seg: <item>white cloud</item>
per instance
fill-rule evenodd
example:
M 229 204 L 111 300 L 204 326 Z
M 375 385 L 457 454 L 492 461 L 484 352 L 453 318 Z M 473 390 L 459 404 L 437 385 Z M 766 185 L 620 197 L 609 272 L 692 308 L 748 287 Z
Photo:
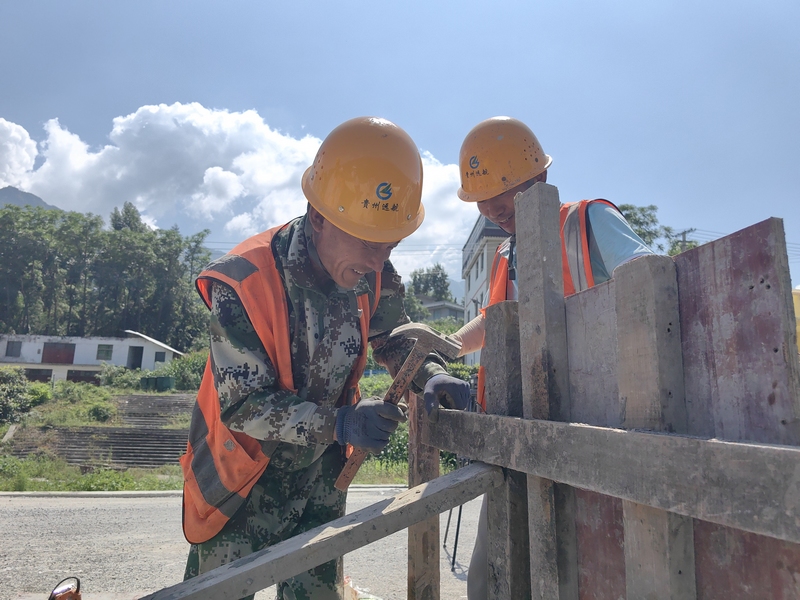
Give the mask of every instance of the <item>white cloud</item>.
M 35 159 L 38 153 L 35 143 L 24 128 L 0 117 L 0 188 L 10 186 L 18 186 L 26 173 L 33 169 Z
M 422 154 L 423 164 L 423 195 L 422 200 L 426 213 L 425 219 L 419 230 L 402 242 L 392 255 L 392 261 L 404 279 L 408 280 L 411 271 L 441 263 L 445 268 L 452 279 L 461 280 L 461 251 L 479 215 L 475 203 L 465 203 L 458 198 L 456 192 L 460 184 L 459 179 L 458 166 L 454 164 L 443 164 L 425 150 Z
M 207 169 L 203 178 L 203 183 L 200 190 L 192 195 L 192 205 L 200 210 L 204 215 L 209 216 L 224 209 L 234 200 L 243 194 L 244 188 L 236 174 L 216 166 Z
M 0 119 L 0 181 L 33 193 L 63 209 L 97 213 L 106 218 L 113 209 L 128 200 L 136 205 L 150 226 L 170 227 L 175 222 L 185 236 L 207 227 L 212 231 L 209 241 L 231 244 L 304 213 L 306 202 L 299 184 L 303 172 L 311 163 L 322 140 L 307 134 L 299 140 L 270 128 L 255 111 L 235 112 L 209 109 L 197 104 L 145 105 L 132 114 L 114 119 L 107 146 L 94 150 L 54 119 L 45 124 L 45 138 L 40 145 L 42 164 L 34 170 L 37 146 L 23 127 Z M 424 178 L 423 199 L 427 215 L 422 226 L 393 253 L 393 262 L 406 279 L 412 270 L 441 262 L 453 279 L 460 279 L 461 249 L 478 216 L 474 205 L 460 202 L 455 194 L 459 184 L 457 165 L 444 165 L 428 152 L 423 152 Z

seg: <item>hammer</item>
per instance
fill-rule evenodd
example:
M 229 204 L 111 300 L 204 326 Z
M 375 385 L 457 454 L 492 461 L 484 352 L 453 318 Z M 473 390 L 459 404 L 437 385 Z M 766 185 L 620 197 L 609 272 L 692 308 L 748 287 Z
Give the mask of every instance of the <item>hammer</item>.
M 457 357 L 461 347 L 461 343 L 438 332 L 425 324 L 417 323 L 410 323 L 398 327 L 393 330 L 389 337 L 401 336 L 411 339 L 416 339 L 414 346 L 401 367 L 384 397 L 383 401 L 396 405 L 401 400 L 414 376 L 430 352 L 435 351 L 449 358 Z M 346 491 L 369 452 L 357 447 L 353 451 L 335 483 L 336 490 Z

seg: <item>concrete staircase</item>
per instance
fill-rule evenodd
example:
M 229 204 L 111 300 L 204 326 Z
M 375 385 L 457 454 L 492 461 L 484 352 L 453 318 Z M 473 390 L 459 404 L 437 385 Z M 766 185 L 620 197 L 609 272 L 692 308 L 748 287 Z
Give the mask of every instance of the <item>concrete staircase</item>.
M 185 452 L 189 428 L 164 429 L 175 418 L 191 414 L 195 396 L 191 394 L 116 397 L 118 415 L 123 423 L 131 426 L 111 427 L 26 428 L 16 432 L 11 443 L 10 453 L 21 458 L 43 449 L 64 459 L 70 464 L 89 466 L 106 466 L 114 468 L 153 467 L 169 464 L 178 464 L 178 457 Z

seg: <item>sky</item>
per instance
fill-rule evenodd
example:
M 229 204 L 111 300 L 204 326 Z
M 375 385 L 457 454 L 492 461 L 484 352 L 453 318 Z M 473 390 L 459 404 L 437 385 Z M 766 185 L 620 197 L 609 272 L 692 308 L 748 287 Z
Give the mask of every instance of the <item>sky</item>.
M 793 286 L 800 286 L 800 4 L 796 0 L 748 1 L 497 1 L 312 2 L 140 0 L 36 0 L 29 2 L 0 1 L 0 186 L 13 185 L 63 209 L 107 215 L 126 200 L 135 204 L 151 227 L 178 227 L 184 236 L 208 228 L 210 248 L 226 250 L 245 237 L 305 212 L 299 179 L 326 135 L 346 119 L 368 115 L 390 119 L 409 133 L 423 154 L 425 223 L 393 252 L 393 262 L 406 279 L 412 270 L 442 263 L 452 278 L 461 278 L 461 250 L 478 216 L 476 207 L 457 199 L 459 146 L 473 125 L 493 115 L 514 116 L 529 125 L 554 162 L 547 175 L 563 202 L 602 197 L 619 204 L 657 205 L 659 221 L 704 243 L 774 216 L 784 220 Z

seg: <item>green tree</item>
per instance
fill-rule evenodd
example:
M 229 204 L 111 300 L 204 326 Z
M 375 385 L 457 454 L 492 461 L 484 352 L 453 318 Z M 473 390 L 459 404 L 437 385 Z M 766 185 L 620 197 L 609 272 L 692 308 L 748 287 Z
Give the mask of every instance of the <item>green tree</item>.
M 133 204 L 128 203 L 111 214 L 111 227 L 104 231 L 102 218 L 94 215 L 39 208 L 10 206 L 0 207 L 0 332 L 81 336 L 124 336 L 125 329 L 132 329 L 162 340 L 183 352 L 204 339 L 209 315 L 194 289 L 193 278 L 208 259 L 209 253 L 203 246 L 208 230 L 184 239 L 177 229 L 150 230 Z
M 430 317 L 430 313 L 422 305 L 415 292 L 413 285 L 408 285 L 405 290 L 404 305 L 405 311 L 411 321 L 418 322 L 424 321 Z
M 448 274 L 441 263 L 437 263 L 432 267 L 414 270 L 411 274 L 411 286 L 417 295 L 429 296 L 438 301 L 453 301 L 453 297 L 450 291 Z
M 685 237 L 695 229 L 676 233 L 672 227 L 660 224 L 656 214 L 658 210 L 657 205 L 639 206 L 628 204 L 620 204 L 619 209 L 634 231 L 650 248 L 659 252 L 667 251 L 668 255 L 672 256 L 681 252 L 697 246 L 697 242 Z

